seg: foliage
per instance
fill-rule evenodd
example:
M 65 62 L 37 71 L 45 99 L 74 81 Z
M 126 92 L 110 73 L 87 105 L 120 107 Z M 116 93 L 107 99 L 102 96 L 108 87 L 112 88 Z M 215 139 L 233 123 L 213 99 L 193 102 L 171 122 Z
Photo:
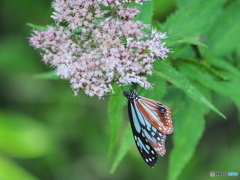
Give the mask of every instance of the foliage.
M 173 118 L 174 130 L 173 134 L 168 137 L 166 144 L 167 154 L 163 157 L 159 157 L 158 165 L 153 169 L 146 166 L 133 143 L 133 139 L 129 125 L 126 107 L 126 98 L 122 96 L 114 96 L 106 97 L 104 101 L 88 97 L 83 94 L 78 97 L 73 97 L 68 83 L 61 80 L 40 61 L 39 53 L 29 46 L 26 37 L 30 36 L 30 27 L 45 30 L 45 24 L 51 24 L 49 17 L 51 13 L 49 0 L 39 2 L 27 0 L 22 1 L 11 0 L 4 2 L 0 2 L 0 10 L 6 18 L 0 20 L 2 25 L 0 40 L 1 99 L 0 124 L 0 179 L 8 180 L 17 179 L 54 179 L 58 180 L 77 179 L 167 179 L 171 180 L 180 179 L 208 179 L 210 171 L 221 172 L 239 172 L 239 158 L 238 154 L 240 145 L 239 117 L 240 99 L 239 93 L 240 85 L 240 48 L 239 44 L 240 38 L 239 10 L 240 0 L 220 0 L 216 1 L 200 0 L 176 0 L 176 4 L 172 1 L 167 0 L 148 2 L 143 6 L 138 7 L 143 11 L 137 18 L 151 24 L 160 31 L 166 32 L 169 37 L 166 41 L 167 45 L 172 51 L 167 59 L 155 62 L 153 75 L 148 77 L 150 82 L 155 84 L 153 89 L 149 91 L 144 90 L 140 94 L 167 104 L 171 109 Z M 122 94 L 122 89 L 114 86 L 115 95 Z M 161 14 L 158 9 L 166 6 L 169 11 Z M 107 159 L 107 153 L 112 156 Z M 42 24 L 38 26 L 31 23 Z M 109 175 L 109 171 L 114 174 Z
M 188 95 L 192 100 L 185 97 L 176 97 L 185 103 L 179 103 L 177 112 L 173 119 L 175 128 L 174 137 L 174 147 L 170 156 L 169 173 L 169 180 L 177 179 L 183 169 L 193 156 L 196 147 L 204 131 L 206 113 L 209 113 L 208 108 L 214 111 L 225 118 L 225 116 L 213 105 L 214 101 L 210 102 L 212 93 L 227 96 L 238 106 L 240 102 L 238 97 L 240 78 L 239 74 L 231 74 L 239 72 L 238 68 L 227 59 L 228 54 L 236 54 L 238 50 L 238 44 L 240 25 L 236 22 L 240 15 L 235 8 L 239 7 L 239 2 L 233 2 L 224 7 L 226 0 L 214 1 L 201 0 L 193 3 L 191 1 L 185 2 L 185 6 L 180 6 L 182 0 L 178 0 L 179 8 L 167 18 L 166 22 L 156 27 L 163 27 L 159 29 L 167 33 L 173 40 L 168 40 L 172 47 L 174 53 L 170 54 L 168 59 L 163 62 L 156 62 L 153 76 L 159 77 L 159 81 L 168 81 Z M 156 94 L 159 92 L 153 90 L 151 93 Z M 234 56 L 234 61 L 240 57 Z M 225 66 L 218 67 L 224 62 Z M 154 87 L 159 88 L 158 82 Z M 174 99 L 172 99 L 169 103 L 174 103 Z M 202 93 L 202 91 L 209 96 L 207 97 Z M 222 24 L 226 21 L 227 26 Z M 144 19 L 147 15 L 144 12 Z M 151 17 L 153 13 L 148 13 Z M 183 96 L 180 92 L 178 96 Z M 227 78 L 224 77 L 227 73 Z M 218 60 L 212 60 L 218 58 Z

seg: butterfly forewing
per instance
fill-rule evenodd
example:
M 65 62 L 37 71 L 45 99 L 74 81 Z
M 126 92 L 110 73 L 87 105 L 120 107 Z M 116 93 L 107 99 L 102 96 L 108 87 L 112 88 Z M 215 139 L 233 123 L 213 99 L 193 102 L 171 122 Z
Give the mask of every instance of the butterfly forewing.
M 158 155 L 151 146 L 145 135 L 144 131 L 146 131 L 145 128 L 141 127 L 144 125 L 140 122 L 144 120 L 139 118 L 142 118 L 137 111 L 135 104 L 133 101 L 129 101 L 128 106 L 129 115 L 130 121 L 131 126 L 135 142 L 138 149 L 141 155 L 144 160 L 150 167 L 154 167 L 158 160 Z

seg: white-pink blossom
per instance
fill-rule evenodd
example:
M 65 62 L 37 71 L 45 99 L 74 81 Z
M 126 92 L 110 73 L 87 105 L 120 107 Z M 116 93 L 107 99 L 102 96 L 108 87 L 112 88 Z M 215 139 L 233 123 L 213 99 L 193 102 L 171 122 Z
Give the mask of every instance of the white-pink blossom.
M 161 33 L 154 29 L 149 33 L 145 33 L 143 29 L 150 29 L 150 26 L 144 24 L 140 21 L 134 21 L 133 18 L 141 11 L 132 7 L 126 7 L 125 3 L 133 2 L 130 0 L 101 0 L 55 0 L 53 4 L 55 11 L 52 16 L 56 23 L 44 31 L 33 30 L 33 35 L 30 39 L 31 45 L 35 47 L 43 50 L 42 56 L 44 62 L 51 64 L 56 70 L 56 74 L 65 79 L 69 79 L 76 96 L 80 89 L 90 96 L 97 95 L 99 98 L 112 91 L 111 83 L 116 83 L 120 86 L 136 83 L 145 88 L 150 88 L 151 84 L 147 80 L 142 74 L 152 74 L 152 64 L 156 58 L 162 59 L 166 57 L 169 50 L 161 40 L 167 37 L 165 33 Z M 102 5 L 112 7 L 107 10 L 102 10 Z M 135 0 L 134 2 L 141 4 L 144 0 Z M 75 33 L 76 30 L 81 30 L 77 33 Z

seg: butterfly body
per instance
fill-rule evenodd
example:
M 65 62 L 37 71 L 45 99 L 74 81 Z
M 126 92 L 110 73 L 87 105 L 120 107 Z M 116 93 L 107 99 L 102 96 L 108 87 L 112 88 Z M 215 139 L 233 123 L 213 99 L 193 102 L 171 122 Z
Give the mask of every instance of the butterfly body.
M 128 109 L 130 122 L 133 133 L 134 139 L 137 147 L 141 155 L 144 160 L 150 167 L 154 167 L 158 160 L 158 155 L 162 156 L 166 153 L 165 146 L 166 135 L 172 133 L 173 129 L 170 109 L 165 105 L 157 101 L 139 95 L 134 91 L 129 92 L 124 92 L 124 96 L 128 99 Z

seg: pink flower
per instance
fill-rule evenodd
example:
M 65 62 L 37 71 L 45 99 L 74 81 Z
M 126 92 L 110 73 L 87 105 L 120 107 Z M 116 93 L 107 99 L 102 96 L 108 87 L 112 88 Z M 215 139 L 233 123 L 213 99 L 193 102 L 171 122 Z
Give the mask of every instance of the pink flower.
M 162 59 L 166 57 L 169 51 L 161 40 L 167 37 L 165 33 L 161 33 L 156 30 L 152 30 L 151 33 L 144 33 L 143 29 L 150 29 L 150 25 L 145 25 L 140 21 L 133 21 L 133 19 L 140 11 L 135 8 L 129 8 L 124 5 L 131 0 L 104 0 L 100 1 L 96 0 L 55 0 L 52 7 L 56 10 L 51 17 L 57 22 L 46 31 L 33 31 L 33 35 L 30 39 L 31 45 L 35 47 L 43 50 L 43 61 L 52 65 L 56 70 L 56 74 L 65 79 L 69 79 L 76 96 L 80 89 L 90 96 L 96 95 L 101 97 L 112 91 L 111 83 L 116 83 L 120 86 L 129 85 L 136 83 L 145 88 L 150 88 L 151 86 L 146 77 L 139 74 L 151 74 L 152 64 L 156 58 Z M 111 7 L 110 10 L 101 10 L 102 5 Z M 145 0 L 135 0 L 135 2 L 140 4 Z M 73 33 L 77 30 L 81 30 L 80 33 Z M 115 16 L 108 16 L 110 14 Z M 65 26 L 59 24 L 66 24 Z

